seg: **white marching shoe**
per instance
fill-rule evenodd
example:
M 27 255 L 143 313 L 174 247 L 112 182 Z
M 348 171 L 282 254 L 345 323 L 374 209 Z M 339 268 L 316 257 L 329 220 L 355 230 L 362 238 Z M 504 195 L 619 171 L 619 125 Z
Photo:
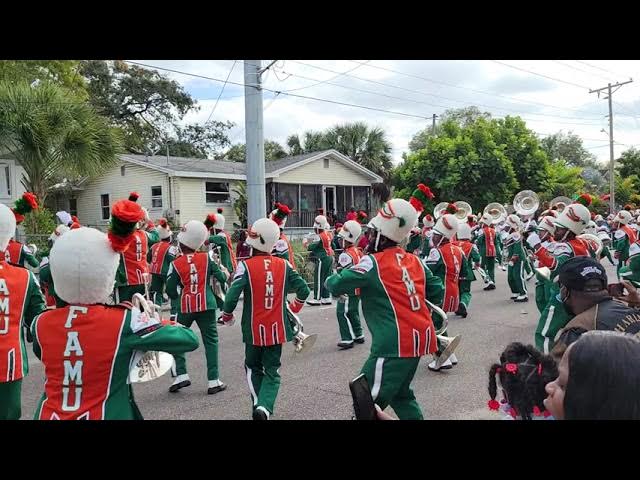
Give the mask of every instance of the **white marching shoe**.
M 330 298 L 324 298 L 319 302 L 323 305 L 331 305 L 332 303 L 332 299 Z
M 458 364 L 458 360 L 455 354 L 451 354 L 448 360 L 449 361 L 454 365 L 454 366 Z
M 440 368 L 436 368 L 436 362 L 435 358 L 431 363 L 428 364 L 428 369 L 432 371 L 436 371 L 452 369 L 453 365 L 451 361 L 451 357 L 444 362 Z
M 320 305 L 320 301 L 315 299 L 309 299 L 305 302 L 309 305 Z

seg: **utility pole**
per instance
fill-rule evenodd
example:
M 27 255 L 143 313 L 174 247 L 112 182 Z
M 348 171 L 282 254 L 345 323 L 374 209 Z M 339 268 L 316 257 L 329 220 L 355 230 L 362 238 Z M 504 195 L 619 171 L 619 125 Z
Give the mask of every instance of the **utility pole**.
M 263 102 L 261 82 L 262 74 L 272 66 L 276 61 L 271 62 L 266 68 L 261 69 L 261 60 L 244 60 L 245 98 L 246 161 L 247 195 L 247 221 L 249 226 L 259 219 L 265 217 L 266 211 L 265 170 L 263 124 Z
M 620 88 L 620 87 L 633 81 L 631 78 L 629 81 L 613 84 L 609 83 L 606 87 L 590 90 L 589 93 L 597 93 L 600 99 L 600 92 L 605 90 L 607 91 L 607 95 L 609 111 L 609 129 L 610 151 L 610 163 L 609 167 L 610 181 L 610 213 L 615 213 L 615 183 L 614 160 L 614 148 L 613 125 L 612 94 Z M 613 87 L 616 89 L 612 91 Z
M 437 115 L 435 114 L 433 114 L 432 117 L 432 135 L 434 135 L 435 137 L 436 122 Z

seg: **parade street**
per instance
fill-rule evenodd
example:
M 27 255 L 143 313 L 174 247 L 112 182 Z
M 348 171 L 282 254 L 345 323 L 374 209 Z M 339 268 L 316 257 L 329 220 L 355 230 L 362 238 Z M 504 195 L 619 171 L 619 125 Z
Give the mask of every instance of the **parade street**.
M 477 419 L 498 418 L 486 408 L 488 398 L 487 389 L 488 369 L 508 343 L 515 341 L 532 343 L 538 316 L 534 298 L 535 279 L 529 280 L 529 303 L 515 303 L 509 299 L 506 273 L 496 268 L 497 290 L 482 292 L 484 285 L 481 279 L 472 283 L 473 296 L 469 316 L 465 319 L 449 314 L 449 335 L 462 334 L 463 338 L 456 352 L 460 363 L 449 371 L 433 372 L 426 369 L 430 356 L 422 360 L 413 382 L 413 389 L 426 419 Z M 335 344 L 339 341 L 334 302 L 331 306 L 304 306 L 301 316 L 307 334 L 317 333 L 320 337 L 310 351 L 300 356 L 294 356 L 292 344 L 286 344 L 283 349 L 281 370 L 282 384 L 275 407 L 274 420 L 321 419 L 350 420 L 353 411 L 348 382 L 357 375 L 369 352 L 370 340 L 368 329 L 366 343 L 341 352 Z M 169 373 L 157 380 L 135 386 L 135 398 L 145 419 L 251 419 L 251 403 L 243 364 L 244 352 L 239 323 L 241 309 L 237 309 L 235 326 L 227 327 L 219 326 L 220 342 L 220 379 L 228 385 L 227 390 L 214 395 L 207 395 L 205 360 L 202 346 L 187 355 L 189 374 L 193 385 L 176 393 L 167 392 L 172 380 Z M 22 419 L 31 419 L 43 389 L 44 377 L 42 365 L 34 356 L 28 346 L 30 371 L 23 383 Z M 615 281 L 615 269 L 605 259 L 609 282 Z

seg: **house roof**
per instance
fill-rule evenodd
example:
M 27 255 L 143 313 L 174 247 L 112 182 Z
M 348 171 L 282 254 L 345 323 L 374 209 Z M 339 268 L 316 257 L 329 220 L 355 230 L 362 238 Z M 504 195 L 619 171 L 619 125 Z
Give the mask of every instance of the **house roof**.
M 165 156 L 152 156 L 124 154 L 119 157 L 125 161 L 157 170 L 173 176 L 199 178 L 218 178 L 246 180 L 246 164 L 242 162 L 235 162 L 205 159 Z M 366 175 L 374 182 L 383 182 L 382 178 L 364 167 L 358 164 L 336 150 L 330 149 L 293 156 L 286 157 L 273 161 L 265 162 L 265 168 L 266 178 L 275 178 L 285 172 L 324 157 L 330 156 L 344 163 Z

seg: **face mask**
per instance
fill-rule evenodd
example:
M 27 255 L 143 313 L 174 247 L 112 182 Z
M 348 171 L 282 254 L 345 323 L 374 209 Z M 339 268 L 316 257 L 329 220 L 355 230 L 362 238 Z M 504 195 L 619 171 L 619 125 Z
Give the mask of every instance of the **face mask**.
M 571 308 L 567 303 L 570 297 L 570 291 L 564 287 L 562 288 L 561 288 L 560 292 L 557 297 L 560 302 L 562 302 L 563 307 L 568 314 L 572 316 L 574 316 L 574 314 Z M 566 292 L 563 297 L 563 291 Z

